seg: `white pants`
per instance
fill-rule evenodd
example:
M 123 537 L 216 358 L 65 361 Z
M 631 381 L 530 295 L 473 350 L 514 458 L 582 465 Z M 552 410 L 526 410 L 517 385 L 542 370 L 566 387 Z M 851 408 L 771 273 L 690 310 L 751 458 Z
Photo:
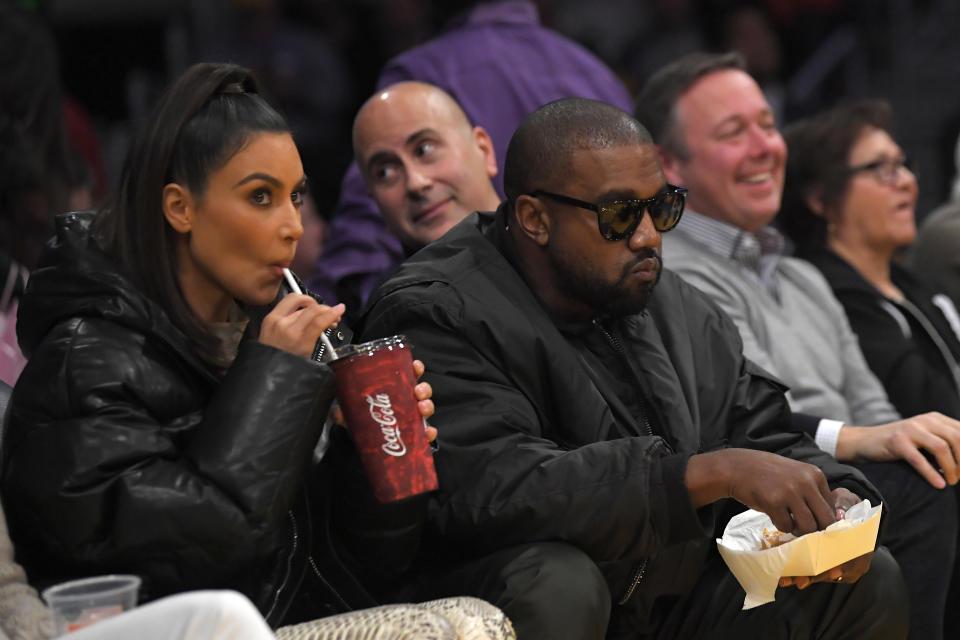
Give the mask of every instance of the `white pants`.
M 253 604 L 239 592 L 225 591 L 198 591 L 188 592 L 161 599 L 99 622 L 81 630 L 73 632 L 63 637 L 73 640 L 273 640 L 275 636 Z

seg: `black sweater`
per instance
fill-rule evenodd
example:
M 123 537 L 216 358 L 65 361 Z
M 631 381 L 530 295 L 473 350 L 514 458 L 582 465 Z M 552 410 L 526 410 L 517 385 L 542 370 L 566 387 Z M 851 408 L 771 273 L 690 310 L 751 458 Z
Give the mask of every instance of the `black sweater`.
M 960 358 L 960 342 L 954 322 L 960 321 L 949 298 L 930 289 L 905 269 L 895 264 L 891 265 L 891 279 L 905 296 L 905 301 L 895 301 L 887 298 L 864 278 L 855 268 L 833 252 L 823 251 L 805 257 L 821 270 L 844 308 L 869 366 L 883 384 L 892 404 L 904 417 L 931 411 L 938 411 L 960 420 L 960 381 L 956 364 Z

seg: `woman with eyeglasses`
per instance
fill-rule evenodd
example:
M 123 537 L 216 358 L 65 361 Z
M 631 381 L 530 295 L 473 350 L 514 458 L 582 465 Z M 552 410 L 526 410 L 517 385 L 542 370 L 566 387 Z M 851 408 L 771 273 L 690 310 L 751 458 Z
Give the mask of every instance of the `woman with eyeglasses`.
M 783 206 L 776 222 L 796 242 L 798 254 L 820 268 L 845 309 L 870 367 L 882 382 L 892 403 L 903 416 L 937 411 L 960 419 L 960 324 L 956 310 L 948 297 L 934 290 L 894 260 L 898 252 L 912 243 L 916 234 L 914 211 L 918 190 L 917 181 L 893 135 L 893 113 L 887 102 L 872 100 L 842 106 L 791 126 L 784 132 L 789 151 Z

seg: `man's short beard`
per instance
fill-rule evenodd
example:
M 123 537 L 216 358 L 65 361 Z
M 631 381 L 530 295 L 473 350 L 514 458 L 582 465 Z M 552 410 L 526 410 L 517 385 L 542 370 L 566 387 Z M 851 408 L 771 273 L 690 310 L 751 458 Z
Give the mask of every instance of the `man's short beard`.
M 619 278 L 613 282 L 606 282 L 590 269 L 576 268 L 562 255 L 550 255 L 550 260 L 557 277 L 558 288 L 563 295 L 586 305 L 595 311 L 598 316 L 619 317 L 637 314 L 645 309 L 662 272 L 662 259 L 654 249 L 646 248 L 639 251 L 636 258 L 624 266 Z M 649 258 L 656 259 L 660 267 L 655 280 L 645 284 L 637 294 L 629 295 L 624 284 L 638 263 Z

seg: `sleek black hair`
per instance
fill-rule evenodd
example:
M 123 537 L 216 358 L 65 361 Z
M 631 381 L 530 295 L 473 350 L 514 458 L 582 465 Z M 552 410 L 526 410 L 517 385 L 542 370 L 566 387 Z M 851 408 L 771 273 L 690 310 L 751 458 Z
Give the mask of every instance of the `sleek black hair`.
M 175 232 L 166 220 L 162 207 L 162 192 L 167 184 L 176 183 L 186 187 L 194 196 L 203 198 L 210 174 L 224 165 L 258 132 L 290 132 L 282 116 L 258 95 L 258 86 L 250 71 L 232 64 L 200 63 L 191 67 L 170 87 L 138 134 L 127 155 L 115 193 L 98 213 L 95 230 L 106 251 L 115 257 L 128 276 L 151 298 L 167 311 L 172 321 L 194 340 L 203 355 L 210 358 L 216 343 L 208 329 L 192 310 L 179 287 L 174 249 Z
M 519 196 L 563 181 L 569 176 L 573 152 L 579 149 L 597 149 L 636 145 L 652 144 L 652 138 L 646 128 L 630 114 L 604 102 L 582 98 L 567 98 L 548 103 L 527 116 L 521 123 L 509 142 L 504 165 L 504 182 L 507 199 L 512 203 Z
M 646 124 L 658 145 L 682 159 L 688 158 L 688 151 L 680 131 L 676 128 L 675 106 L 682 95 L 699 79 L 714 72 L 731 69 L 746 71 L 745 63 L 740 54 L 734 52 L 719 54 L 696 52 L 681 57 L 656 71 L 645 84 L 636 98 L 635 117 Z
M 801 255 L 823 247 L 826 242 L 828 219 L 809 208 L 806 198 L 815 194 L 827 211 L 839 205 L 847 190 L 850 177 L 848 170 L 849 154 L 867 127 L 883 130 L 894 138 L 894 115 L 891 106 L 885 100 L 869 99 L 841 105 L 790 125 L 784 132 L 788 153 L 784 191 L 781 207 L 776 220 L 778 227 L 792 239 Z

